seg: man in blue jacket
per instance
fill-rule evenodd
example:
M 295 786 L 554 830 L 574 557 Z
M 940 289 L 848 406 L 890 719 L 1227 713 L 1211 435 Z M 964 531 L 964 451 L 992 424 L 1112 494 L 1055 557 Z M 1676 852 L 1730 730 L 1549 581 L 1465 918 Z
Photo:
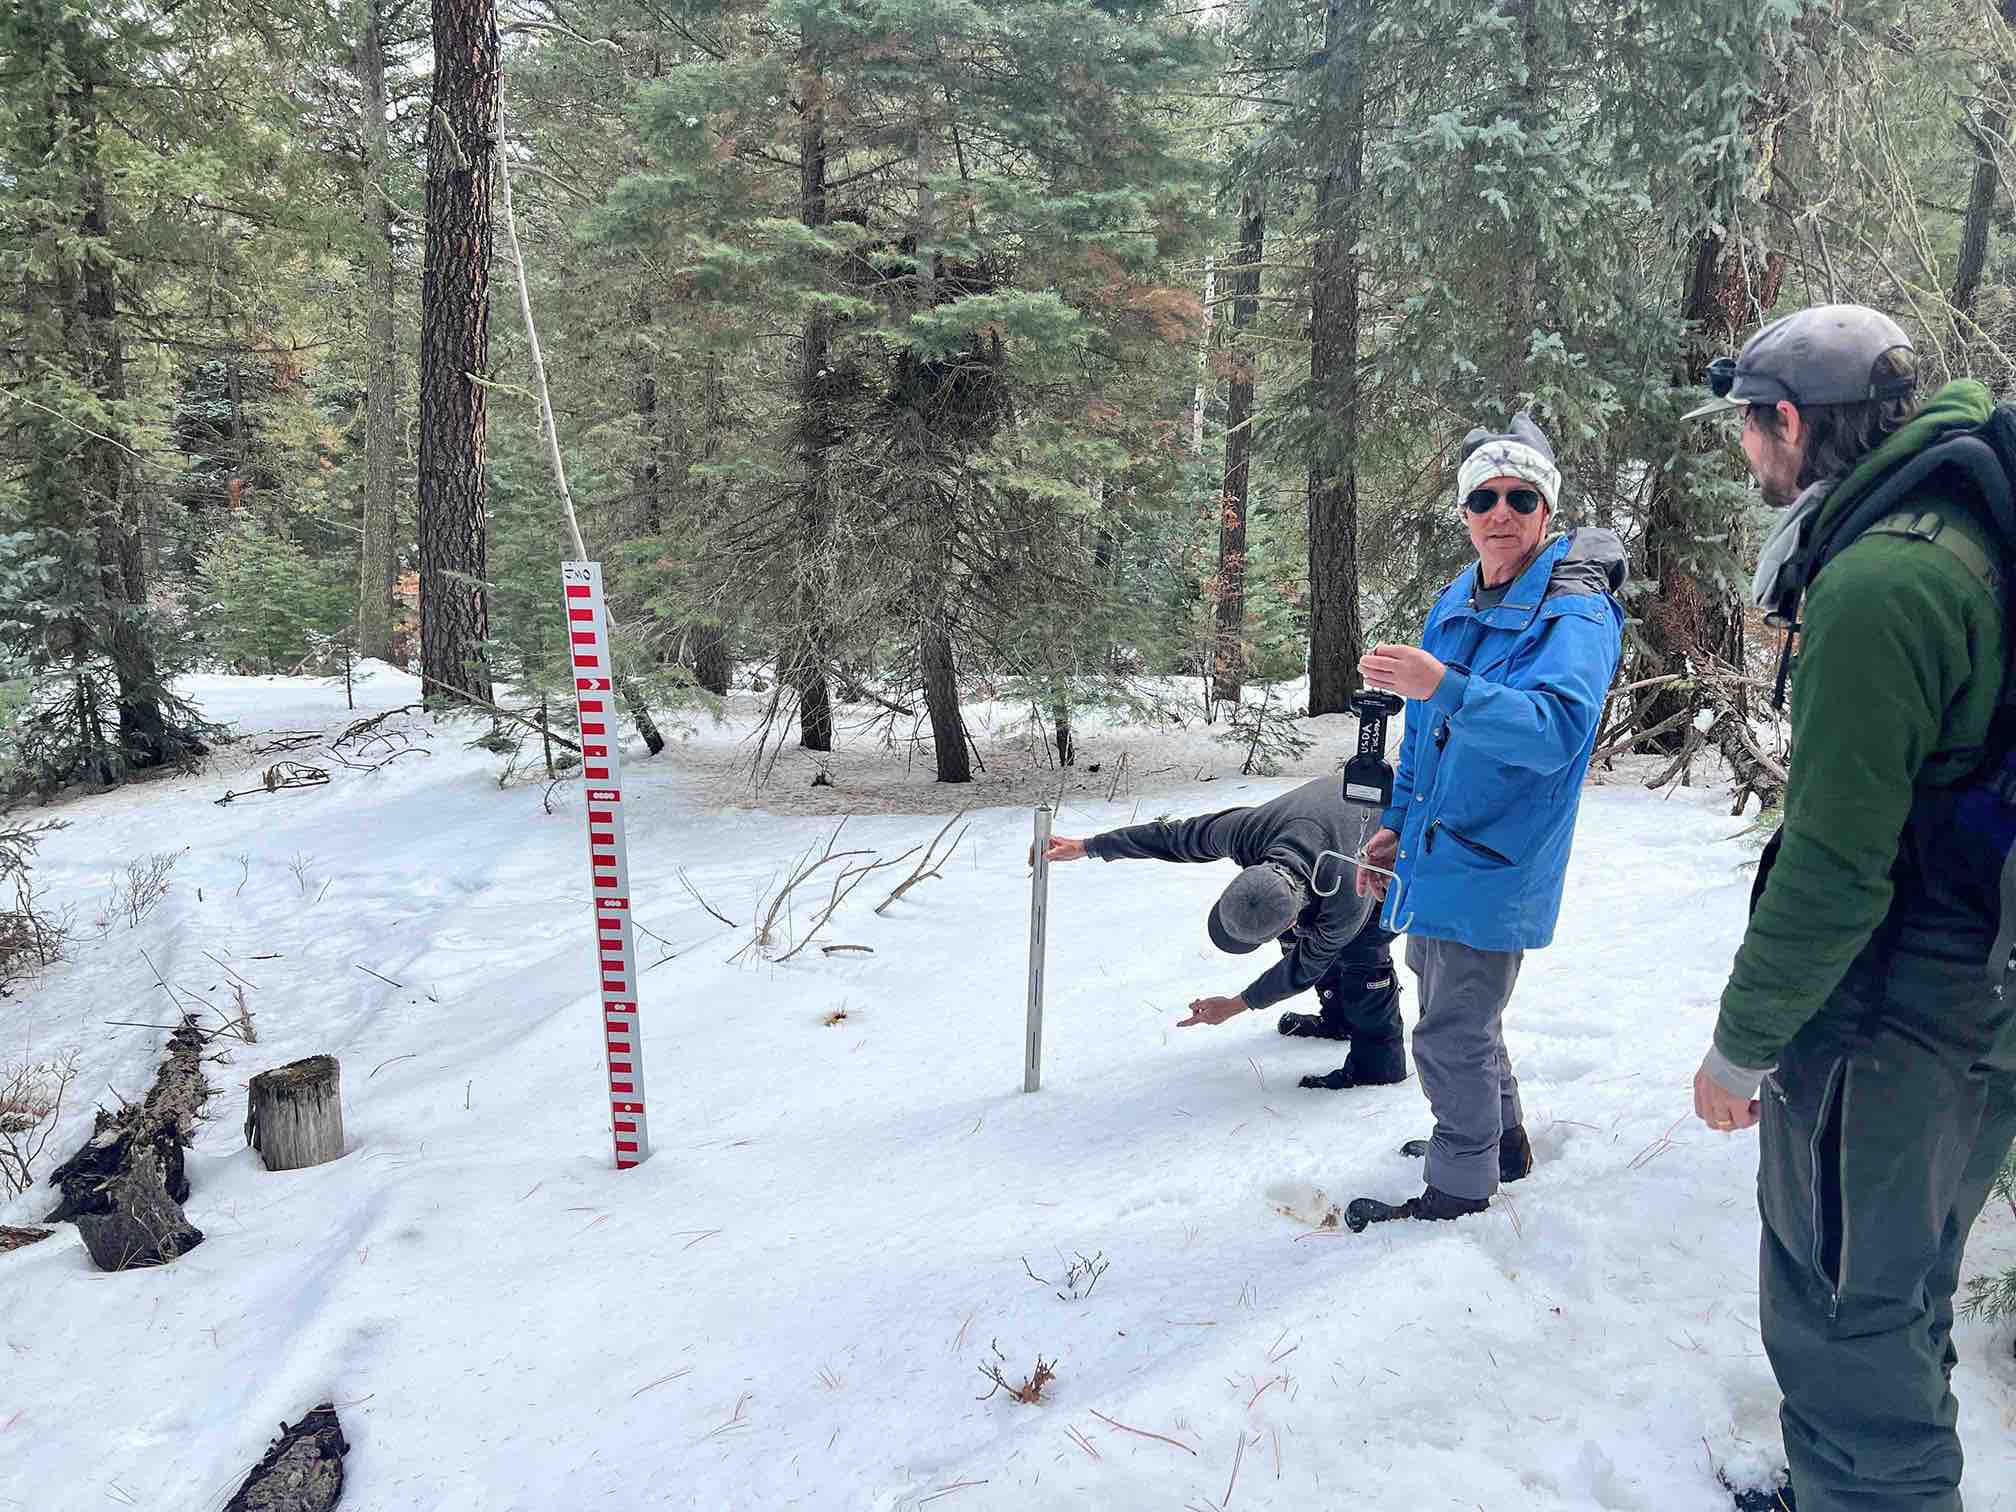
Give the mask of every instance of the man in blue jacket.
M 1393 796 L 1363 859 L 1395 876 L 1359 870 L 1357 886 L 1385 897 L 1385 927 L 1409 935 L 1405 956 L 1422 992 L 1414 1045 L 1416 1067 L 1435 1118 L 1433 1136 L 1403 1149 L 1426 1157 L 1426 1190 L 1398 1205 L 1361 1197 L 1346 1207 L 1349 1228 L 1394 1218 L 1452 1219 L 1483 1211 L 1500 1182 L 1524 1176 L 1532 1164 L 1516 1082 L 1503 1039 L 1502 1017 L 1526 952 L 1551 943 L 1582 785 L 1621 646 L 1624 552 L 1612 532 L 1590 529 L 1548 537 L 1561 479 L 1548 439 L 1524 413 L 1501 435 L 1476 429 L 1464 441 L 1457 494 L 1478 560 L 1445 589 L 1428 617 L 1421 647 L 1379 644 L 1360 660 L 1366 683 L 1410 700 Z

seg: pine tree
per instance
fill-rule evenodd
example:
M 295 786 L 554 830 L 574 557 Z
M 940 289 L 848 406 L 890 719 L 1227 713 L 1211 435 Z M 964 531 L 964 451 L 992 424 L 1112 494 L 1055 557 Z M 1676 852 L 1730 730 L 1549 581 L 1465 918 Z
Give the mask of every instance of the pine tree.
M 483 654 L 488 633 L 485 445 L 487 441 L 489 357 L 489 288 L 493 251 L 492 203 L 499 119 L 500 51 L 494 0 L 433 0 L 434 77 L 427 151 L 427 248 L 423 279 L 420 374 L 419 515 L 422 686 L 429 698 L 450 702 L 492 698 L 491 675 Z
M 648 248 L 662 235 L 690 274 L 679 295 L 750 335 L 791 322 L 797 339 L 764 359 L 789 384 L 794 406 L 769 439 L 731 461 L 733 501 L 711 559 L 780 638 L 781 686 L 795 691 L 805 744 L 829 738 L 822 673 L 868 650 L 896 624 L 909 687 L 926 690 L 941 777 L 962 778 L 965 746 L 951 692 L 960 646 L 1019 664 L 1055 704 L 1084 667 L 1079 608 L 1094 474 L 1128 466 L 1126 447 L 1087 433 L 1085 404 L 1137 357 L 1151 373 L 1188 338 L 1197 302 L 1156 282 L 1157 262 L 1202 228 L 1181 225 L 1175 209 L 1198 175 L 1151 114 L 1155 92 L 1194 73 L 1203 53 L 1182 28 L 1080 5 L 1035 14 L 913 2 L 843 7 L 811 0 L 746 17 L 752 55 L 685 64 L 645 96 L 639 123 L 657 167 L 625 181 L 602 230 Z

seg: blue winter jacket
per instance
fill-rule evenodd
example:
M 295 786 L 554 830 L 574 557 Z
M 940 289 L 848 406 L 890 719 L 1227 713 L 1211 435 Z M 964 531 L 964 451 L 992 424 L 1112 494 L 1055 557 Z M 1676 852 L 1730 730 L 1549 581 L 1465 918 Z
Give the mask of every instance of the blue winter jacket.
M 1623 548 L 1610 531 L 1582 529 L 1546 544 L 1496 608 L 1476 609 L 1477 569 L 1467 570 L 1446 588 L 1429 615 L 1421 645 L 1448 667 L 1433 696 L 1408 704 L 1393 801 L 1382 822 L 1398 834 L 1397 882 L 1388 892 L 1385 927 L 1492 951 L 1532 950 L 1549 944 L 1557 920 L 1581 789 L 1608 689 L 1621 656 L 1622 609 L 1615 596 L 1626 576 Z

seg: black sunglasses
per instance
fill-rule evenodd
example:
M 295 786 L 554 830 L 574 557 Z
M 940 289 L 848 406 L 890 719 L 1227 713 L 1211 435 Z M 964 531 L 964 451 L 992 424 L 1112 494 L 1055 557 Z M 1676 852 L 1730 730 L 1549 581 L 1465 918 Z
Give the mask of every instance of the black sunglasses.
M 1487 513 L 1499 503 L 1501 498 L 1519 515 L 1530 515 L 1539 507 L 1543 498 L 1538 491 L 1528 488 L 1517 488 L 1509 490 L 1502 495 L 1493 489 L 1481 487 L 1467 495 L 1463 502 L 1469 513 L 1481 515 Z
M 1713 360 L 1706 369 L 1705 382 L 1711 394 L 1717 399 L 1727 398 L 1739 377 L 1737 359 L 1723 355 Z M 1800 402 L 1796 391 L 1782 379 L 1772 377 L 1771 381 L 1783 388 L 1789 401 L 1796 404 Z M 1775 401 L 1771 401 L 1763 407 L 1771 408 Z

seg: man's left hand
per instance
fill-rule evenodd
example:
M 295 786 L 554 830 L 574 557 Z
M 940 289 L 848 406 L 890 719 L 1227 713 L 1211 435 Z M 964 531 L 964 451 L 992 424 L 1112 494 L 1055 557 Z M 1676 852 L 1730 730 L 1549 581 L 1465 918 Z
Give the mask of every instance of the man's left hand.
M 1419 648 L 1395 644 L 1379 644 L 1364 654 L 1359 664 L 1360 673 L 1371 687 L 1391 691 L 1409 699 L 1426 700 L 1435 693 L 1446 670 L 1438 658 Z
M 1187 1027 L 1197 1024 L 1217 1025 L 1247 1010 L 1248 1006 L 1242 996 L 1228 997 L 1206 997 L 1195 1000 L 1189 1005 L 1190 1016 L 1178 1021 L 1177 1027 Z
M 1760 1107 L 1758 1100 L 1746 1098 L 1731 1093 L 1712 1077 L 1705 1064 L 1697 1073 L 1694 1082 L 1694 1106 L 1696 1114 L 1706 1126 L 1718 1132 L 1729 1133 L 1752 1127 L 1759 1121 Z

